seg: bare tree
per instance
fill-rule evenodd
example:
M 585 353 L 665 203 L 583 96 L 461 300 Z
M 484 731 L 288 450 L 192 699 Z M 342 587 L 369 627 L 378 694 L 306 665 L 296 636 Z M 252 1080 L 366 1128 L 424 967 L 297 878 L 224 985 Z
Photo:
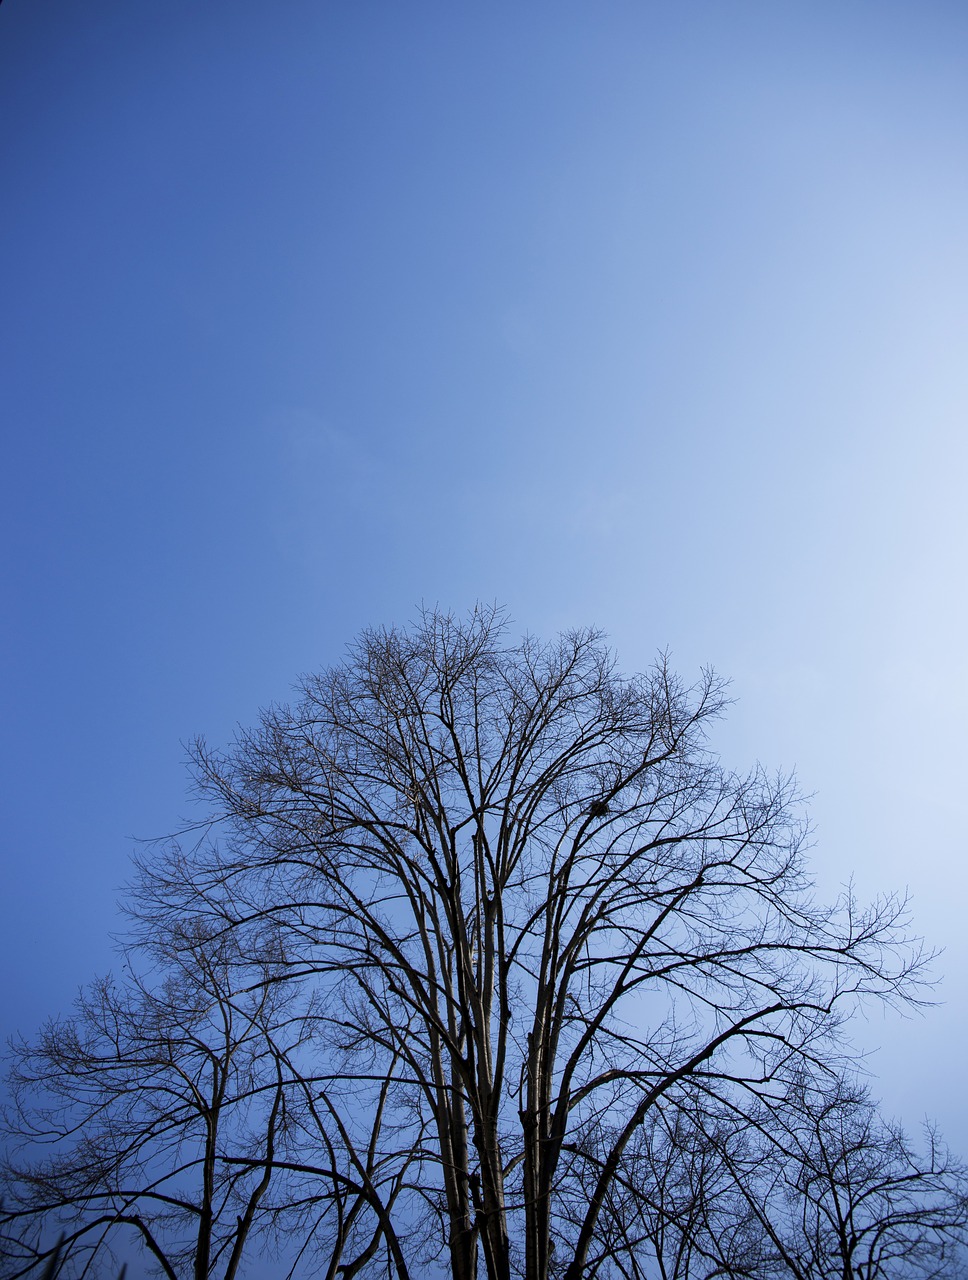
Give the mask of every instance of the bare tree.
M 805 1280 L 947 1280 L 968 1274 L 964 1250 L 968 1233 L 968 1171 L 953 1159 L 932 1127 L 926 1126 L 920 1151 L 897 1125 L 882 1119 L 862 1088 L 823 1080 L 797 1080 L 788 1095 L 761 1112 L 743 1140 L 718 1146 L 753 1219 L 761 1229 L 760 1265 L 754 1274 Z
M 792 780 L 726 771 L 706 749 L 705 728 L 724 709 L 724 687 L 709 673 L 687 689 L 661 659 L 648 675 L 623 678 L 596 632 L 572 632 L 553 644 L 508 643 L 501 614 L 480 608 L 465 622 L 431 611 L 411 631 L 367 631 L 339 667 L 304 680 L 294 706 L 273 708 L 226 753 L 196 746 L 197 784 L 211 812 L 211 838 L 145 866 L 138 903 L 149 928 L 190 908 L 227 935 L 268 925 L 285 937 L 288 973 L 316 989 L 314 1077 L 329 1080 L 316 1100 L 346 1150 L 374 1265 L 403 1279 L 443 1272 L 457 1280 L 565 1277 L 621 1275 L 631 1255 L 609 1206 L 632 1193 L 642 1134 L 697 1090 L 710 1099 L 777 1091 L 806 1064 L 838 1058 L 837 1031 L 859 997 L 908 998 L 922 958 L 905 936 L 904 904 L 890 897 L 864 910 L 847 898 L 832 908 L 817 906 L 803 862 L 804 820 Z M 370 1170 L 392 1168 L 391 1182 L 376 1187 Z M 371 1117 L 381 1115 L 379 1152 L 373 1152 Z
M 48 1265 L 51 1274 L 83 1273 L 140 1244 L 168 1280 L 187 1275 L 235 1277 L 267 1198 L 275 1157 L 286 1152 L 288 1061 L 303 1034 L 290 1011 L 292 991 L 272 981 L 279 959 L 264 951 L 261 964 L 240 966 L 232 936 L 214 937 L 197 921 L 182 921 L 151 940 L 143 973 L 98 980 L 80 995 L 73 1017 L 49 1022 L 35 1043 L 16 1044 L 9 1081 L 13 1101 L 4 1118 L 10 1151 L 4 1166 L 0 1228 L 6 1276 L 17 1277 Z M 226 1156 L 244 1158 L 246 1163 L 227 1164 Z

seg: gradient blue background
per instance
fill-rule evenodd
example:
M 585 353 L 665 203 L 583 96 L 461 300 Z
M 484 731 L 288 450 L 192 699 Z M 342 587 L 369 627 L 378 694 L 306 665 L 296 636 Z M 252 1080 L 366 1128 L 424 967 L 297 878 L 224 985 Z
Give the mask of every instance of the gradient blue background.
M 221 744 L 304 671 L 332 662 L 362 625 L 407 621 L 420 601 L 465 609 L 477 598 L 507 602 L 517 627 L 543 634 L 586 622 L 607 628 L 625 669 L 641 668 L 665 645 L 686 675 L 707 661 L 732 678 L 738 703 L 716 739 L 730 763 L 797 766 L 817 823 L 815 866 L 825 895 L 853 875 L 862 894 L 910 886 L 918 928 L 943 948 L 939 1007 L 908 1023 L 875 1014 L 859 1027 L 888 1108 L 915 1124 L 928 1112 L 968 1155 L 964 1099 L 966 992 L 966 416 L 968 405 L 968 9 L 961 3 L 818 0 L 784 3 L 367 3 L 9 0 L 0 7 L 0 388 L 3 428 L 3 892 L 0 900 L 1 1032 L 30 1028 L 68 1005 L 79 982 L 108 967 L 132 839 L 170 832 L 188 810 L 181 743 L 199 731 Z

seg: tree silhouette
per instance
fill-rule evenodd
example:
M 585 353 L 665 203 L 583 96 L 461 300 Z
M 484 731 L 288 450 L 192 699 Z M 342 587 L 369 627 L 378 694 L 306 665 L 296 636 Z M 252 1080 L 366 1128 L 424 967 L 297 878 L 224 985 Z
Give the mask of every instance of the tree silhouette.
M 221 1153 L 226 1177 L 308 1179 L 262 1218 L 287 1227 L 332 1274 L 448 1275 L 457 1280 L 638 1275 L 643 1223 L 662 1212 L 646 1150 L 662 1133 L 682 1157 L 667 1175 L 690 1194 L 714 1195 L 702 1149 L 674 1143 L 675 1115 L 769 1105 L 799 1077 L 840 1061 L 839 1031 L 859 999 L 911 1000 L 924 957 L 906 935 L 904 902 L 890 896 L 865 909 L 846 896 L 831 908 L 815 903 L 804 862 L 805 817 L 792 779 L 730 772 L 707 750 L 706 729 L 725 706 L 723 685 L 709 672 L 687 688 L 661 658 L 647 675 L 623 677 L 595 631 L 509 643 L 502 613 L 479 607 L 467 621 L 427 611 L 412 629 L 366 631 L 339 666 L 303 680 L 294 705 L 272 708 L 226 752 L 195 744 L 196 783 L 206 808 L 205 830 L 144 861 L 132 901 L 146 940 L 200 919 L 208 938 L 232 940 L 236 965 L 262 972 L 253 989 L 299 991 L 298 1051 L 272 1050 L 284 1068 L 288 1150 Z M 698 1260 L 704 1247 L 698 1234 L 682 1243 Z

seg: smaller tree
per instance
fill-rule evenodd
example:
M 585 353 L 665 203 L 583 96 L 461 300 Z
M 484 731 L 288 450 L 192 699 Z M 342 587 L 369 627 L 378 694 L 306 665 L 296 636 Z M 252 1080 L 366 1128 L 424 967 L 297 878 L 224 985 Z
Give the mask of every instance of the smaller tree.
M 926 1125 L 924 1148 L 919 1151 L 898 1125 L 884 1121 L 865 1092 L 840 1081 L 830 1087 L 802 1081 L 782 1102 L 755 1116 L 755 1127 L 718 1147 L 761 1237 L 757 1259 L 750 1270 L 729 1270 L 725 1274 L 785 1277 L 789 1280 L 939 1280 L 968 1275 L 964 1254 L 968 1224 L 968 1171 L 952 1158 L 932 1127 Z
M 57 1264 L 57 1274 L 83 1271 L 142 1245 L 169 1279 L 218 1273 L 232 1280 L 264 1209 L 277 1153 L 287 1145 L 289 1060 L 302 1035 L 289 1013 L 292 995 L 272 980 L 275 960 L 268 946 L 259 964 L 241 962 L 237 939 L 215 937 L 194 921 L 154 939 L 148 959 L 157 972 L 96 981 L 79 996 L 73 1017 L 48 1022 L 35 1043 L 16 1043 L 9 1082 L 13 1101 L 3 1117 L 10 1151 L 5 1161 L 0 1226 L 6 1276 L 13 1278 Z

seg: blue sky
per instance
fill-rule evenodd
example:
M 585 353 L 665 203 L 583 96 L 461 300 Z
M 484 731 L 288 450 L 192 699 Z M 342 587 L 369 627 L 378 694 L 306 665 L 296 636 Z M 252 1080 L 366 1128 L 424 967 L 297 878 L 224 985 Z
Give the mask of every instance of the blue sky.
M 171 831 L 187 808 L 182 742 L 199 732 L 221 744 L 304 672 L 333 661 L 361 626 L 408 619 L 422 600 L 463 610 L 478 598 L 505 601 L 518 625 L 540 634 L 591 622 L 607 629 L 627 670 L 644 666 L 666 645 L 686 675 L 708 662 L 732 678 L 737 704 L 718 741 L 730 762 L 796 766 L 815 803 L 817 877 L 827 894 L 853 874 L 862 892 L 911 887 L 917 925 L 944 953 L 939 1008 L 903 1026 L 876 1014 L 860 1028 L 889 1106 L 915 1124 L 927 1110 L 968 1153 L 962 1090 L 968 949 L 965 933 L 966 503 L 968 381 L 968 10 L 958 2 L 714 3 L 223 3 L 7 0 L 0 12 L 0 377 L 4 429 L 3 864 L 0 1031 L 27 1030 L 68 1004 L 78 983 L 107 968 L 132 839 Z

